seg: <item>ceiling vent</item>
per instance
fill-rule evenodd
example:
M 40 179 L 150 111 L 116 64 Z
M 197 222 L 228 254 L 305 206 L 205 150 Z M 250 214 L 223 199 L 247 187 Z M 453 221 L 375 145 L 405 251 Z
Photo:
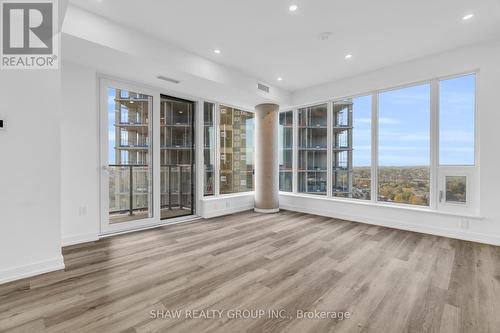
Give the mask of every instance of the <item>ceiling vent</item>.
M 257 87 L 258 89 L 267 93 L 269 93 L 270 89 L 271 88 L 263 84 L 259 83 L 258 83 Z
M 180 81 L 175 79 L 164 76 L 160 76 L 162 75 L 156 77 L 158 78 L 158 79 L 166 81 L 171 83 L 178 84 L 180 83 Z

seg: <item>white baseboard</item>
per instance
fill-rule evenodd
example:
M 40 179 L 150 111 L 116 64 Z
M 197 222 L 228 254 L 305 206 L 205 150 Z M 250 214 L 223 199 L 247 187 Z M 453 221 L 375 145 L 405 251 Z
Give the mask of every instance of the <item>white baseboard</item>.
M 63 247 L 73 245 L 84 243 L 86 242 L 97 241 L 99 238 L 98 234 L 92 233 L 88 233 L 90 234 L 84 234 L 67 237 L 62 238 L 62 245 Z
M 254 211 L 258 213 L 270 214 L 273 213 L 277 213 L 281 210 L 278 208 L 268 209 L 254 208 Z
M 248 205 L 238 207 L 234 207 L 220 210 L 213 211 L 206 214 L 203 214 L 202 218 L 210 218 L 227 215 L 245 211 L 253 209 L 254 207 L 253 203 Z
M 332 211 L 326 210 L 313 209 L 309 207 L 302 207 L 294 205 L 286 205 L 281 204 L 280 208 L 287 210 L 299 212 L 340 219 L 355 222 L 380 226 L 397 229 L 422 233 L 451 238 L 499 246 L 500 246 L 500 237 L 479 233 L 472 232 L 463 230 L 424 226 L 426 225 L 419 225 L 393 220 L 389 218 L 377 219 L 365 216 L 359 216 L 344 214 Z
M 65 268 L 63 257 L 61 254 L 59 257 L 52 259 L 47 260 L 18 267 L 0 271 L 0 284 L 2 284 L 26 278 L 53 271 L 61 270 Z

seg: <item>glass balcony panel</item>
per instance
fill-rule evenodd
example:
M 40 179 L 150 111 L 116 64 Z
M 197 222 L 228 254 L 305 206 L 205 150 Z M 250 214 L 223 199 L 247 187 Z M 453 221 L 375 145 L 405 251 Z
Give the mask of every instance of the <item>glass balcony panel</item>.
M 151 148 L 150 140 L 152 131 L 150 121 L 152 113 L 153 97 L 142 94 L 114 88 L 108 88 L 108 145 L 109 149 L 108 162 L 109 206 L 109 223 L 111 224 L 152 217 L 152 186 Z

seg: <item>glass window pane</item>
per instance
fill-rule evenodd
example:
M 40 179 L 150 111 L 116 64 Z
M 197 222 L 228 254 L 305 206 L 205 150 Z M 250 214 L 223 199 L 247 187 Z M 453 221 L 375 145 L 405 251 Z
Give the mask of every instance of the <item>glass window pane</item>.
M 299 120 L 298 129 L 299 133 L 298 142 L 298 149 L 299 153 L 298 160 L 298 192 L 311 194 L 326 195 L 327 177 L 327 103 L 321 105 L 299 109 L 298 114 Z
M 371 96 L 363 96 L 350 99 L 334 102 L 333 107 L 333 117 L 334 121 L 333 128 L 334 139 L 333 154 L 333 195 L 339 197 L 346 197 L 358 199 L 371 200 L 371 120 L 372 100 Z
M 383 201 L 428 206 L 429 202 L 430 167 L 430 84 L 416 86 L 380 93 L 379 98 L 379 182 L 378 186 L 379 194 L 378 200 Z
M 152 129 L 150 121 L 152 113 L 152 97 L 138 93 L 114 88 L 108 88 L 108 148 L 109 154 L 108 158 L 109 174 L 109 216 L 111 224 L 152 217 L 152 166 L 151 162 L 152 146 L 150 141 Z
M 214 195 L 214 176 L 215 154 L 215 135 L 214 118 L 215 106 L 213 103 L 205 102 L 204 105 L 204 195 L 207 196 Z
M 219 108 L 220 118 L 220 194 L 226 194 L 253 191 L 254 155 L 254 113 L 248 112 L 222 105 Z
M 160 120 L 160 132 L 161 152 L 160 157 L 161 167 L 160 171 L 161 195 L 161 218 L 164 219 L 187 215 L 193 214 L 193 195 L 192 191 L 193 185 L 193 176 L 192 172 L 193 168 L 194 158 L 193 132 L 194 128 L 194 103 L 189 101 L 182 100 L 162 95 L 161 97 Z
M 475 88 L 476 82 L 475 75 L 473 74 L 456 78 L 440 81 L 440 122 L 439 120 L 440 133 L 439 137 L 440 161 L 440 165 L 475 165 L 474 153 L 475 105 Z
M 293 151 L 293 111 L 281 112 L 279 118 L 279 164 L 280 168 L 279 189 L 281 191 L 292 192 L 292 181 L 293 175 L 292 171 Z
M 445 176 L 446 190 L 446 202 L 457 203 L 466 203 L 466 190 L 467 176 Z
M 347 99 L 334 102 L 333 107 L 333 165 L 332 182 L 333 186 L 332 191 L 333 195 L 339 197 L 352 197 L 352 186 L 353 180 L 352 167 L 352 151 L 353 103 L 351 99 Z

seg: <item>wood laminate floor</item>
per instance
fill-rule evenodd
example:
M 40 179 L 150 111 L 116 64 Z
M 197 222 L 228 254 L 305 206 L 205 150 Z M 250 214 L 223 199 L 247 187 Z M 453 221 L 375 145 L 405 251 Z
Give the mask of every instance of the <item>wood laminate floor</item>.
M 247 212 L 229 216 L 174 225 L 104 239 L 100 241 L 64 248 L 66 269 L 0 286 L 0 331 L 9 332 L 317 332 L 500 332 L 500 248 L 492 246 L 285 211 L 272 216 Z M 350 319 L 297 319 L 297 310 L 350 311 Z M 221 317 L 194 319 L 185 317 L 194 310 L 223 311 Z M 274 318 L 267 315 L 259 316 L 258 310 L 276 310 Z M 251 314 L 237 310 L 253 310 L 254 319 L 232 318 Z M 168 319 L 169 311 L 179 310 L 180 319 Z M 153 314 L 164 318 L 154 320 Z

